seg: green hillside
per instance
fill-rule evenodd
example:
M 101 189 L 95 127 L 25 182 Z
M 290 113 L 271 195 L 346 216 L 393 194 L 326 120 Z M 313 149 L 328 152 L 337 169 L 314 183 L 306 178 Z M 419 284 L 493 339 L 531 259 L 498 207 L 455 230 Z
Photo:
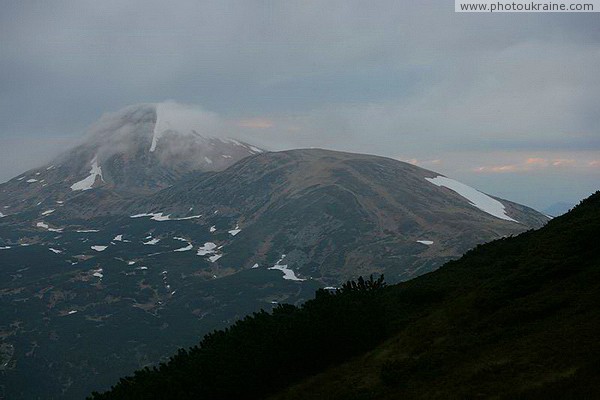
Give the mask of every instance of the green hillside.
M 264 398 L 283 399 L 401 399 L 496 398 L 501 399 L 600 398 L 600 248 L 597 243 L 600 236 L 600 195 L 599 191 L 567 214 L 549 222 L 544 228 L 479 246 L 456 261 L 450 262 L 437 271 L 398 285 L 385 287 L 379 279 L 348 284 L 334 294 L 322 290 L 302 307 L 280 306 L 271 314 L 262 312 L 246 318 L 228 329 L 206 336 L 199 346 L 179 353 L 159 368 L 139 371 L 132 377 L 122 379 L 110 392 L 92 395 L 93 399 L 149 399 L 153 398 L 204 399 Z

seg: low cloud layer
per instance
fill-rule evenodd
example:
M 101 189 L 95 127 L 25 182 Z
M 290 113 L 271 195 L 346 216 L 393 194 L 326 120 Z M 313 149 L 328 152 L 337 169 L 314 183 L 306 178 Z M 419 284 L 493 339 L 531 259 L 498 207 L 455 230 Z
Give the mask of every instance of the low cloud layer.
M 597 14 L 456 14 L 448 1 L 398 2 L 394 1 L 266 2 L 127 1 L 110 0 L 101 2 L 58 1 L 38 3 L 4 2 L 0 25 L 0 179 L 7 179 L 64 148 L 69 139 L 84 135 L 87 126 L 105 112 L 117 110 L 127 105 L 173 99 L 186 104 L 198 104 L 213 117 L 213 130 L 274 150 L 298 147 L 322 147 L 379 154 L 418 163 L 479 186 L 493 194 L 511 194 L 513 199 L 540 207 L 553 202 L 583 197 L 596 188 L 600 175 L 594 163 L 600 159 L 600 77 L 596 70 L 600 62 L 600 21 Z M 535 184 L 528 186 L 520 181 L 550 182 L 562 174 L 571 177 L 544 195 Z M 546 166 L 527 164 L 529 158 L 547 158 Z M 39 149 L 22 143 L 41 143 Z

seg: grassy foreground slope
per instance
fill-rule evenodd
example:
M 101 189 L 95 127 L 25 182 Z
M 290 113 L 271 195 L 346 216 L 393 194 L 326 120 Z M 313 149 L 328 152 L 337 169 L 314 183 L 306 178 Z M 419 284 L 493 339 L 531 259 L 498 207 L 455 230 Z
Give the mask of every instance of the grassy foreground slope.
M 427 310 L 422 316 L 399 327 L 398 333 L 374 350 L 292 387 L 273 397 L 277 399 L 449 399 L 488 398 L 511 399 L 600 399 L 600 245 L 600 193 L 596 193 L 566 215 L 551 221 L 544 228 L 481 246 L 469 252 L 461 259 L 447 264 L 438 271 L 406 283 L 389 288 L 387 295 L 388 306 L 400 309 L 419 307 Z
M 386 287 L 376 280 L 347 285 L 335 295 L 320 290 L 315 298 L 301 307 L 280 306 L 271 314 L 262 312 L 246 318 L 228 329 L 208 335 L 199 346 L 179 353 L 161 367 L 139 371 L 132 377 L 122 379 L 110 392 L 92 395 L 94 399 L 190 398 L 201 399 L 266 398 L 285 399 L 400 399 L 497 398 L 501 399 L 600 398 L 600 245 L 600 193 L 596 193 L 567 214 L 549 222 L 544 228 L 479 246 L 458 260 L 448 263 L 437 271 L 402 284 Z

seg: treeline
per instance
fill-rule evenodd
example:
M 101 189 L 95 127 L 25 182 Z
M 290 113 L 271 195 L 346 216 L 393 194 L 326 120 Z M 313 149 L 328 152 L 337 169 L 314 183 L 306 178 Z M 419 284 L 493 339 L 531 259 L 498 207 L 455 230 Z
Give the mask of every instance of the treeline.
M 90 398 L 95 400 L 120 399 L 258 399 L 287 386 L 299 379 L 308 376 L 370 349 L 390 335 L 390 328 L 382 306 L 381 295 L 385 286 L 383 275 L 376 280 L 372 276 L 366 280 L 361 277 L 356 281 L 349 281 L 336 290 L 318 290 L 314 299 L 299 307 L 283 304 L 276 306 L 270 314 L 262 310 L 237 322 L 233 326 L 206 335 L 200 344 L 188 350 L 181 350 L 167 362 L 156 367 L 139 370 L 132 377 L 122 378 L 107 394 L 93 393 Z

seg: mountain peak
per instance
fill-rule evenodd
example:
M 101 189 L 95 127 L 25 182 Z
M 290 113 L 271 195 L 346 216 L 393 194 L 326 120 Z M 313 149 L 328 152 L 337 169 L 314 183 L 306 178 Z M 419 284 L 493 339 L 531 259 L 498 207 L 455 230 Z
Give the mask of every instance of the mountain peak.
M 173 133 L 181 135 L 189 135 L 203 138 L 214 137 L 219 125 L 219 120 L 217 114 L 203 110 L 196 106 L 188 105 L 173 102 L 153 103 L 155 114 L 155 123 L 153 131 L 151 147 L 149 151 L 154 152 L 161 137 L 167 133 Z

